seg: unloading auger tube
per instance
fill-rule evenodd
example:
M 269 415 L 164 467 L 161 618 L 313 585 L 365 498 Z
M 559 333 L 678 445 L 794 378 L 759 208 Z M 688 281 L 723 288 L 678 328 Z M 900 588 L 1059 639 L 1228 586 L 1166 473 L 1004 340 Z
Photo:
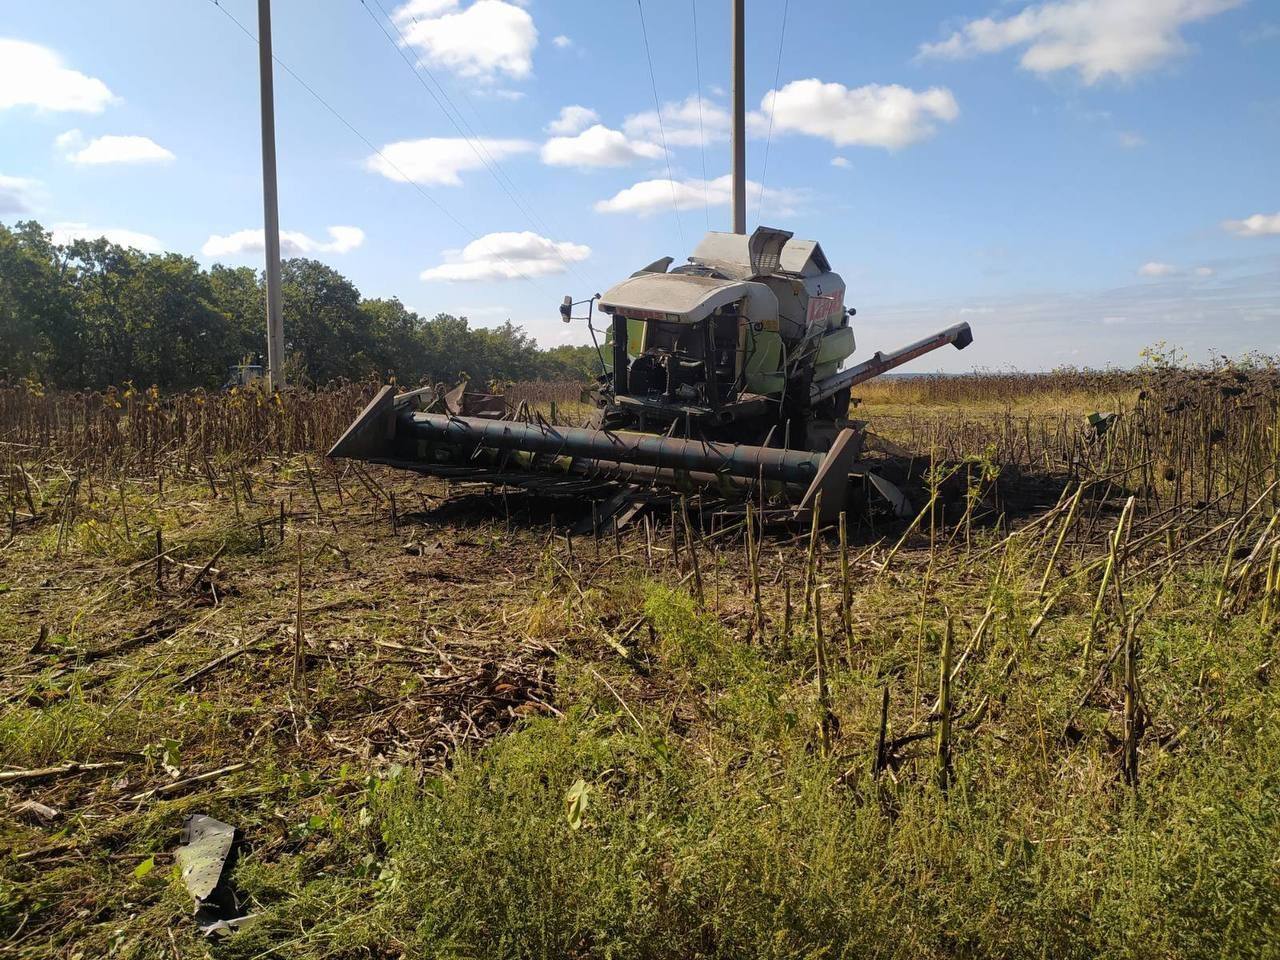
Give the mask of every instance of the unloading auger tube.
M 869 359 L 811 385 L 810 402 L 815 403 L 832 396 L 841 391 L 871 379 L 945 345 L 952 344 L 958 349 L 963 349 L 973 342 L 972 330 L 966 321 L 887 354 L 878 352 Z
M 599 430 L 421 412 L 417 408 L 417 391 L 397 397 L 392 386 L 384 386 L 327 454 L 331 457 L 356 459 L 402 467 L 429 466 L 425 453 L 433 444 L 462 451 L 484 449 L 546 455 L 600 463 L 602 469 L 620 463 L 658 468 L 652 475 L 659 479 L 665 471 L 722 475 L 750 480 L 766 479 L 806 489 L 800 508 L 812 507 L 820 491 L 823 519 L 833 518 L 843 509 L 857 445 L 854 429 L 843 429 L 828 452 L 819 453 L 675 438 L 624 431 Z

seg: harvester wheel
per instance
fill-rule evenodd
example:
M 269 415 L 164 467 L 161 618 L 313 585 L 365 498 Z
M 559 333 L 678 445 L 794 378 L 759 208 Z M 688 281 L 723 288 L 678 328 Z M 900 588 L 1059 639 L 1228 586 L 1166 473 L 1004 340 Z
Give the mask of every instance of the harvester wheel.
M 845 388 L 828 398 L 821 401 L 813 407 L 813 418 L 820 420 L 837 420 L 846 419 L 851 399 L 851 388 Z

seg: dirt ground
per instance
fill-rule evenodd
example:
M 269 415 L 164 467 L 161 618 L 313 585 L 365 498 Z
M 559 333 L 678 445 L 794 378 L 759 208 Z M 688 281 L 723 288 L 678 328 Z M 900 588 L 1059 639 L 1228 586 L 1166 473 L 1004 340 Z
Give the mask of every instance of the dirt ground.
M 883 424 L 891 446 L 949 436 L 975 447 L 944 508 L 909 519 L 854 515 L 843 548 L 836 531 L 777 526 L 746 540 L 739 513 L 671 527 L 669 507 L 615 535 L 568 535 L 589 504 L 495 492 L 300 454 L 197 461 L 159 473 L 83 469 L 49 457 L 10 477 L 10 530 L 0 555 L 0 847 L 0 932 L 5 952 L 24 957 L 555 955 L 743 955 L 805 956 L 835 937 L 863 956 L 858 930 L 887 943 L 881 922 L 909 931 L 884 956 L 959 956 L 956 911 L 975 918 L 965 938 L 988 955 L 1207 955 L 1175 944 L 1212 943 L 1228 928 L 1216 907 L 1194 919 L 1187 904 L 1224 893 L 1219 869 L 1201 871 L 1212 846 L 1241 886 L 1222 898 L 1253 919 L 1234 941 L 1246 955 L 1274 929 L 1277 895 L 1261 850 L 1280 836 L 1264 766 L 1277 747 L 1265 718 L 1279 716 L 1270 676 L 1280 598 L 1274 516 L 1258 482 L 1239 472 L 1216 498 L 1174 503 L 1132 480 L 1149 474 L 1139 457 L 1083 483 L 1045 457 L 1056 426 L 999 420 L 954 430 L 943 413 L 928 434 L 919 420 Z M 238 830 L 228 877 L 246 927 L 220 941 L 200 935 L 177 857 L 185 817 L 208 813 Z M 1155 951 L 1117 951 L 1118 932 L 1143 922 Z M 1012 871 L 1028 885 L 997 897 L 974 880 Z M 927 497 L 926 455 L 919 451 L 901 466 Z M 801 796 L 813 816 L 793 823 L 780 813 Z M 1106 851 L 1153 842 L 1124 865 Z M 863 901 L 897 904 L 877 919 L 856 908 Z M 1246 810 L 1247 820 L 1203 820 L 1208 811 Z M 683 791 L 672 806 L 645 784 Z M 1125 920 L 1100 919 L 1122 901 Z M 1031 896 L 1040 876 L 1053 897 Z

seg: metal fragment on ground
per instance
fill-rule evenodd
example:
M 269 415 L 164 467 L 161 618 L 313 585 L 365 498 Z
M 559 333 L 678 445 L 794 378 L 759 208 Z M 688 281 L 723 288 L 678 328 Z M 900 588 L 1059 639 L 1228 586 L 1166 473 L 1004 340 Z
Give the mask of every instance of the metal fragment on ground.
M 903 492 L 894 484 L 885 478 L 874 472 L 867 472 L 867 478 L 876 491 L 890 504 L 895 516 L 903 519 L 911 514 L 911 505 L 909 500 Z
M 185 819 L 181 834 L 182 844 L 176 854 L 183 881 L 195 902 L 194 917 L 201 932 L 207 936 L 224 936 L 234 931 L 246 917 L 238 917 L 238 902 L 225 875 L 235 842 L 236 828 L 207 815 L 193 814 Z

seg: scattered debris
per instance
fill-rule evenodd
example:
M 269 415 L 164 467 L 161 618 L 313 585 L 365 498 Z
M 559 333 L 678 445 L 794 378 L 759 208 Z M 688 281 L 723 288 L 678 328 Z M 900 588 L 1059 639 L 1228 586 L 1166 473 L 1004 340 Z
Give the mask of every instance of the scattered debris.
M 1106 434 L 1109 429 L 1115 424 L 1119 417 L 1117 413 L 1111 412 L 1105 413 L 1093 412 L 1087 416 L 1087 422 L 1094 432 L 1095 436 L 1100 437 Z
M 120 767 L 125 765 L 121 762 L 113 761 L 98 763 L 71 763 L 55 766 L 25 770 L 14 770 L 0 771 L 0 783 L 46 779 Z
M 195 785 L 207 783 L 246 769 L 250 766 L 250 762 L 240 762 L 176 781 L 133 795 L 130 799 L 136 802 L 140 802 L 154 798 L 172 795 Z
M 911 514 L 912 510 L 910 501 L 898 487 L 883 477 L 873 472 L 868 472 L 867 478 L 875 489 L 889 504 L 895 516 L 899 518 L 908 518 Z
M 182 879 L 195 902 L 194 917 L 201 933 L 207 936 L 225 936 L 234 932 L 250 915 L 239 916 L 239 904 L 228 878 L 228 863 L 232 858 L 237 828 L 206 815 L 193 813 L 184 820 L 181 837 L 183 845 L 176 852 Z
M 48 824 L 60 819 L 62 815 L 61 811 L 50 806 L 32 800 L 28 800 L 15 805 L 11 810 L 11 814 L 17 819 L 39 824 Z

